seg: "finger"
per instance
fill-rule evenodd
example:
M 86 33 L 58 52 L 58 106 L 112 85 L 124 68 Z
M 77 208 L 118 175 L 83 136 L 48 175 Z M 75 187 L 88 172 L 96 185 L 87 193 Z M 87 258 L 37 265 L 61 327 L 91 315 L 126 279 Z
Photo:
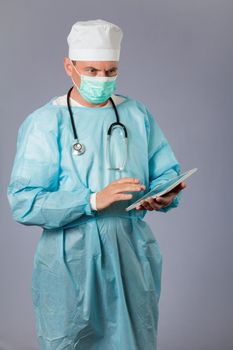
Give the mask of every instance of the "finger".
M 125 183 L 127 184 L 116 185 L 114 189 L 114 193 L 127 192 L 131 192 L 142 191 L 146 189 L 145 185 L 141 184 L 129 184 Z
M 128 200 L 132 199 L 133 195 L 131 194 L 116 194 L 112 195 L 112 198 L 113 202 L 118 201 L 124 200 Z
M 143 200 L 141 203 L 142 206 L 146 208 L 144 209 L 151 210 L 149 211 L 153 210 L 157 210 L 162 206 L 156 203 L 151 204 L 150 205 L 151 201 L 150 202 L 147 200 Z
M 188 186 L 187 185 L 184 181 L 182 182 L 177 186 L 174 188 L 178 188 L 183 189 Z
M 140 201 L 140 204 L 144 209 L 149 210 L 151 209 L 150 205 L 144 200 Z
M 160 196 L 161 197 L 157 197 L 157 201 L 158 203 L 162 203 L 164 205 L 169 205 L 177 195 L 176 192 L 175 194 Z
M 170 196 L 163 196 L 165 197 L 161 196 L 157 197 L 155 199 L 156 202 L 162 205 L 168 205 L 172 200 L 174 196 L 168 195 Z
M 180 183 L 180 184 L 175 187 L 170 191 L 165 194 L 165 195 L 159 197 L 164 197 L 168 195 L 176 195 L 182 190 L 186 187 L 188 186 L 183 182 Z
M 139 205 L 135 207 L 136 210 L 140 210 L 145 208 L 141 205 Z
M 170 197 L 172 198 L 167 198 L 165 203 L 164 201 L 163 203 L 160 201 L 162 200 L 161 197 L 157 198 L 157 200 L 160 204 L 161 203 L 163 204 L 160 206 L 162 207 L 166 207 L 170 205 L 172 203 L 173 199 L 175 196 Z
M 120 183 L 118 184 L 125 183 L 138 183 L 141 181 L 137 178 L 129 177 L 124 177 L 126 178 L 121 178 L 111 182 L 114 183 Z
M 147 201 L 153 210 L 155 210 L 159 209 L 160 203 L 159 205 L 155 198 L 151 197 L 150 197 L 145 201 Z

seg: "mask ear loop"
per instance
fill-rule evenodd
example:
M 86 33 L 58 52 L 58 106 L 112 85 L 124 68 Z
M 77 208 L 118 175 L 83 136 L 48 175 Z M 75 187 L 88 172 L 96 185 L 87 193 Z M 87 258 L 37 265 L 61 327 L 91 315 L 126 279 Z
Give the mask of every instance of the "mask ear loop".
M 78 92 L 80 92 L 80 88 L 78 86 L 74 81 L 72 77 L 71 78 L 71 79 L 73 83 L 73 85 L 77 88 Z M 75 70 L 78 74 L 81 78 L 81 74 L 78 72 L 73 63 L 71 59 L 70 61 Z
M 71 78 L 71 79 L 73 83 L 73 84 L 80 93 L 80 90 L 78 86 L 74 81 L 72 77 Z
M 81 75 L 77 70 L 72 61 L 71 62 L 71 63 L 73 67 L 80 77 L 81 77 Z

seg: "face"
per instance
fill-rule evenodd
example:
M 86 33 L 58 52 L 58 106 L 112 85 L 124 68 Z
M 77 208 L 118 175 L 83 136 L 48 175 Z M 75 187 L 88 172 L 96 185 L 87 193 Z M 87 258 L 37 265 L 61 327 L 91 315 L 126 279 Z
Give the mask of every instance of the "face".
M 78 74 L 94 77 L 112 77 L 118 75 L 118 61 L 72 61 L 68 57 L 64 57 L 64 68 L 67 74 L 75 83 L 79 88 L 80 86 L 81 77 Z M 93 107 L 100 107 L 105 105 L 108 101 L 98 104 L 93 104 L 89 102 L 82 98 L 77 89 L 73 89 L 71 93 L 71 97 L 72 97 L 83 105 Z M 73 67 L 72 62 L 73 62 L 75 68 Z M 75 71 L 78 70 L 79 74 Z

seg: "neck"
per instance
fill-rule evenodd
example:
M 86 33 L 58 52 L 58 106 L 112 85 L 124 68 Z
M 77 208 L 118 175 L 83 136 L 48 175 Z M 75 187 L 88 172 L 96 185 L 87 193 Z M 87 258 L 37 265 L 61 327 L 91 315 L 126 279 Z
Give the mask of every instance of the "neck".
M 84 106 L 91 107 L 100 107 L 105 106 L 108 102 L 108 100 L 100 104 L 93 104 L 89 102 L 82 98 L 82 97 L 75 87 L 74 86 L 71 92 L 70 97 L 79 103 Z

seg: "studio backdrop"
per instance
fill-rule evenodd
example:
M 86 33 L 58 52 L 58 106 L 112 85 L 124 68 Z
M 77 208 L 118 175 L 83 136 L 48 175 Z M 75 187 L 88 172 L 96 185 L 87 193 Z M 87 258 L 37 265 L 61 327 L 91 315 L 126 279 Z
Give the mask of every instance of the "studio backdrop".
M 198 172 L 186 181 L 187 186 L 184 190 L 180 205 L 167 213 L 147 212 L 146 220 L 150 225 L 159 244 L 163 257 L 163 265 L 158 336 L 158 350 L 231 350 L 233 346 L 233 279 L 233 258 L 232 191 L 231 186 L 232 170 L 232 109 L 233 73 L 232 64 L 233 2 L 225 0 L 202 0 L 111 1 L 48 1 L 1 1 L 0 9 L 0 46 L 1 50 L 0 81 L 1 102 L 0 106 L 1 124 L 1 185 L 0 286 L 0 350 L 38 350 L 31 296 L 31 278 L 34 252 L 42 231 L 41 227 L 21 225 L 13 220 L 6 194 L 16 149 L 16 139 L 19 126 L 29 114 L 56 96 L 64 95 L 72 85 L 64 70 L 63 61 L 68 52 L 66 39 L 71 26 L 75 21 L 101 18 L 119 25 L 124 33 L 119 64 L 119 73 L 116 92 L 136 99 L 144 103 L 158 122 L 170 143 L 183 171 L 198 167 Z

